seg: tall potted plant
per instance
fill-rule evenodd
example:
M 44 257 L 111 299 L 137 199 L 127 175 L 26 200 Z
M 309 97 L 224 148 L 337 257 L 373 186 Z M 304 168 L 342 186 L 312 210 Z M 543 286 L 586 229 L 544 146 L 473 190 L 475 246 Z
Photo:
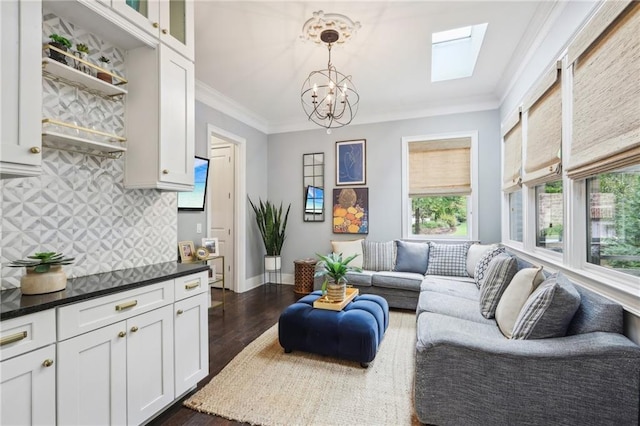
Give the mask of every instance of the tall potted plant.
M 256 221 L 261 234 L 266 251 L 265 262 L 265 271 L 275 271 L 281 269 L 281 255 L 282 247 L 286 237 L 286 226 L 291 205 L 290 203 L 283 217 L 283 207 L 282 203 L 277 207 L 268 200 L 264 202 L 260 199 L 257 206 L 248 198 L 256 217 Z
M 347 280 L 346 276 L 347 272 L 352 271 L 361 272 L 362 268 L 347 266 L 358 254 L 351 255 L 344 259 L 341 253 L 331 253 L 325 256 L 317 254 L 321 261 L 318 265 L 318 268 L 314 276 L 317 277 L 325 277 L 322 287 L 323 293 L 328 300 L 334 302 L 340 302 L 346 298 L 346 288 Z

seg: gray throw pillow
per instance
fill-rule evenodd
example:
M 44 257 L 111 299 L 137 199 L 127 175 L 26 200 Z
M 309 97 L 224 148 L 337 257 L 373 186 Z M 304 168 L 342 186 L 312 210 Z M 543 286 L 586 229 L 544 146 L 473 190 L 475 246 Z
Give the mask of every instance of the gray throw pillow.
M 430 247 L 428 243 L 407 242 L 400 240 L 396 240 L 396 250 L 397 248 L 396 261 L 394 271 L 401 272 L 410 272 L 422 274 L 424 275 L 427 269 L 429 257 L 429 251 Z
M 382 242 L 376 242 L 365 240 L 362 242 L 363 254 L 363 269 L 373 271 L 392 271 L 394 267 L 395 247 L 394 241 Z
M 492 259 L 487 269 L 485 279 L 480 291 L 480 297 L 479 301 L 481 314 L 488 319 L 493 318 L 498 304 L 503 293 L 517 272 L 517 260 L 505 253 L 501 253 Z
M 489 264 L 493 258 L 502 253 L 506 253 L 504 247 L 495 247 L 486 252 L 480 259 L 477 263 L 475 267 L 474 274 L 474 281 L 478 289 L 480 289 L 484 281 L 485 274 Z
M 469 243 L 459 244 L 441 244 L 430 242 L 428 266 L 426 273 L 428 275 L 456 276 L 463 277 L 468 277 L 466 262 Z
M 512 339 L 538 339 L 560 337 L 565 336 L 572 319 L 581 302 L 580 294 L 569 280 L 563 274 L 559 273 L 551 276 L 541 284 L 531 295 L 523 307 L 517 319 L 513 330 Z

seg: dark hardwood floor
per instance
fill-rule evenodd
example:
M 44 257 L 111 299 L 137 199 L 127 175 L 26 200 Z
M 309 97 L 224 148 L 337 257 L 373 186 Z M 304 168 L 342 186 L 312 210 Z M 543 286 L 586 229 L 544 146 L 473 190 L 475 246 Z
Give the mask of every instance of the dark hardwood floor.
M 239 425 L 243 423 L 234 422 L 223 418 L 197 412 L 182 406 L 182 401 L 190 396 L 206 384 L 216 375 L 245 347 L 278 321 L 281 311 L 300 297 L 293 292 L 293 285 L 266 285 L 241 294 L 226 292 L 226 304 L 224 313 L 221 307 L 209 309 L 209 375 L 199 383 L 197 389 L 189 393 L 181 400 L 174 404 L 149 424 L 156 425 Z M 213 289 L 213 300 L 221 300 L 221 290 Z

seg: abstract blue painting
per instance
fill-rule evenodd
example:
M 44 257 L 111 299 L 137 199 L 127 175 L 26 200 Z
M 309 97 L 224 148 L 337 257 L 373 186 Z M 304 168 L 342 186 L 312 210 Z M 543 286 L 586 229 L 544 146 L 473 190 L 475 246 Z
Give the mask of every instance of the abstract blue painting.
M 336 185 L 353 185 L 366 184 L 366 139 L 354 140 L 336 142 Z

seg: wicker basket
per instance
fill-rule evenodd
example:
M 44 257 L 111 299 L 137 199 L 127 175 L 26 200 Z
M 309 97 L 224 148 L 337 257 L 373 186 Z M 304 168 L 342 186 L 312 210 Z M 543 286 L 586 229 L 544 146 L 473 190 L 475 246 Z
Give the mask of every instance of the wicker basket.
M 295 269 L 294 286 L 294 292 L 297 294 L 310 294 L 313 290 L 315 269 L 317 261 L 313 259 L 294 260 Z

